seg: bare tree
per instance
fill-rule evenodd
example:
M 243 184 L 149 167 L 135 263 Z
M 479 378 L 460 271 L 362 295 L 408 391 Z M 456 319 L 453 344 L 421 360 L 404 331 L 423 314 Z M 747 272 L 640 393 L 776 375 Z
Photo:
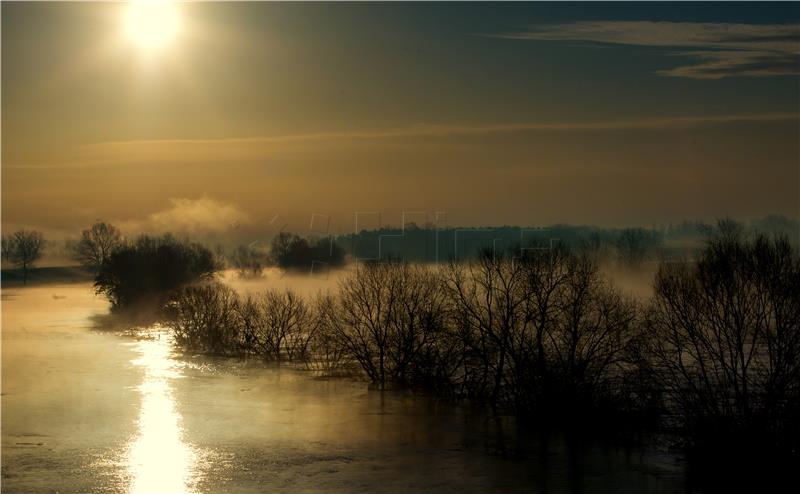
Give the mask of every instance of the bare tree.
M 235 312 L 240 333 L 239 343 L 242 351 L 245 355 L 256 355 L 260 353 L 261 349 L 259 342 L 259 335 L 264 324 L 261 307 L 256 298 L 252 296 L 248 296 L 240 300 L 236 307 Z
M 45 240 L 41 232 L 29 230 L 20 230 L 9 236 L 3 238 L 3 257 L 7 259 L 15 265 L 22 269 L 23 273 L 23 283 L 27 285 L 28 274 L 28 270 L 42 256 L 45 244 Z
M 387 371 L 390 323 L 397 286 L 389 281 L 392 265 L 385 263 L 364 263 L 357 266 L 356 271 L 339 282 L 339 298 L 333 310 L 331 320 L 341 340 L 351 357 L 357 360 L 369 378 L 376 383 L 385 384 L 388 379 Z
M 0 259 L 3 262 L 10 262 L 10 250 L 12 241 L 11 239 L 11 235 L 3 235 L 1 241 L 0 255 Z
M 626 228 L 620 232 L 615 242 L 619 258 L 623 265 L 630 267 L 639 267 L 646 259 L 649 251 L 658 246 L 660 239 L 654 232 L 649 232 L 641 228 Z
M 308 303 L 298 294 L 290 290 L 282 292 L 271 290 L 257 296 L 239 297 L 235 291 L 224 285 L 212 282 L 191 285 L 183 289 L 174 302 L 168 305 L 172 316 L 170 323 L 177 343 L 185 348 L 214 354 L 245 355 L 256 355 L 269 360 L 281 360 L 285 358 L 291 361 L 308 360 L 311 342 L 319 325 L 317 318 L 312 316 Z
M 254 278 L 262 275 L 264 263 L 266 259 L 266 256 L 252 247 L 243 245 L 239 245 L 231 257 L 231 262 L 234 268 L 238 270 L 239 276 L 243 278 L 250 277 Z
M 355 271 L 340 282 L 338 299 L 327 304 L 327 320 L 350 356 L 358 362 L 371 380 L 381 386 L 391 382 L 395 384 L 429 386 L 441 378 L 445 367 L 443 358 L 451 348 L 446 340 L 444 297 L 439 288 L 439 280 L 429 267 L 411 265 L 399 262 L 359 264 Z
M 82 265 L 95 272 L 98 272 L 108 259 L 111 254 L 122 243 L 122 238 L 118 229 L 109 223 L 101 222 L 97 222 L 88 229 L 82 231 L 81 238 L 74 246 L 74 258 L 79 261 Z
M 308 341 L 307 350 L 309 358 L 305 360 L 307 368 L 319 371 L 327 375 L 332 375 L 340 369 L 347 358 L 347 351 L 336 329 L 335 320 L 336 302 L 334 296 L 328 293 L 320 293 L 313 299 L 312 308 L 312 318 L 313 330 Z
M 279 360 L 285 355 L 291 360 L 305 358 L 312 325 L 308 307 L 304 299 L 294 291 L 288 290 L 281 292 L 274 290 L 268 290 L 258 300 L 260 314 L 260 323 L 256 330 L 256 341 L 262 356 Z
M 478 398 L 487 399 L 492 406 L 498 406 L 507 396 L 507 392 L 513 386 L 515 359 L 513 355 L 515 343 L 528 344 L 522 336 L 527 333 L 526 329 L 528 322 L 525 311 L 528 301 L 525 286 L 525 272 L 521 263 L 498 257 L 486 255 L 475 261 L 464 264 L 451 263 L 446 274 L 444 287 L 447 291 L 457 317 L 456 321 L 469 353 L 464 372 L 471 394 Z
M 406 385 L 415 385 L 423 387 L 433 386 L 450 373 L 445 367 L 450 360 L 446 355 L 451 346 L 446 329 L 445 312 L 446 301 L 437 276 L 433 273 L 429 267 L 404 263 L 394 263 L 388 282 L 394 286 L 393 306 L 391 311 L 389 336 L 387 354 L 391 370 L 391 380 Z
M 749 240 L 732 222 L 722 222 L 697 263 L 663 264 L 655 280 L 655 296 L 647 318 L 657 374 L 670 399 L 667 406 L 678 411 L 685 424 L 704 434 L 714 431 L 727 435 L 737 432 L 772 438 L 773 442 L 795 448 L 800 440 L 800 345 L 800 259 L 787 238 L 770 239 L 761 235 Z
M 169 324 L 174 334 L 176 343 L 188 350 L 200 351 L 216 355 L 223 355 L 239 353 L 240 329 L 238 323 L 240 319 L 236 315 L 239 302 L 237 295 L 231 288 L 217 283 L 206 283 L 186 287 L 171 306 L 173 313 Z
M 569 258 L 567 276 L 560 295 L 558 321 L 546 331 L 551 350 L 552 364 L 556 371 L 558 389 L 566 405 L 572 409 L 593 404 L 599 399 L 614 394 L 609 388 L 620 375 L 629 348 L 636 336 L 635 325 L 637 314 L 634 302 L 624 297 L 601 277 L 596 263 L 583 255 Z
M 550 409 L 557 412 L 593 405 L 606 393 L 622 371 L 620 366 L 634 335 L 635 306 L 618 293 L 601 278 L 596 262 L 588 255 L 576 255 L 560 247 L 527 253 L 521 258 L 512 259 L 486 256 L 467 264 L 452 264 L 447 271 L 444 284 L 452 304 L 452 324 L 458 327 L 467 352 L 463 361 L 465 384 L 470 394 L 495 406 L 512 406 L 520 413 Z

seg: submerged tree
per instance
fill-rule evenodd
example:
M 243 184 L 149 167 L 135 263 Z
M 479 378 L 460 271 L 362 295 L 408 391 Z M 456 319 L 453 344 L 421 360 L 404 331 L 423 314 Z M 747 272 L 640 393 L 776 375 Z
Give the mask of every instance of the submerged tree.
M 338 297 L 326 306 L 327 318 L 348 354 L 359 363 L 371 381 L 381 385 L 389 383 L 429 385 L 445 361 L 439 351 L 439 345 L 447 347 L 444 329 L 444 302 L 437 279 L 430 268 L 402 263 L 374 263 L 359 264 L 356 270 L 340 282 Z
M 237 312 L 239 308 L 239 300 L 234 290 L 218 283 L 203 283 L 184 287 L 176 297 L 175 302 L 170 305 L 171 317 L 169 321 L 176 343 L 187 350 L 198 351 L 215 355 L 234 355 L 239 353 L 241 332 Z
M 2 247 L 3 257 L 23 270 L 23 283 L 27 285 L 28 271 L 36 261 L 40 259 L 43 253 L 45 242 L 44 238 L 41 232 L 29 230 L 21 230 L 3 238 Z
M 452 264 L 447 271 L 444 284 L 452 304 L 453 324 L 458 326 L 467 350 L 464 362 L 465 385 L 471 394 L 497 407 L 513 407 L 520 415 L 549 412 L 561 415 L 586 412 L 612 394 L 615 382 L 624 372 L 624 359 L 635 337 L 635 306 L 600 277 L 598 265 L 590 256 L 574 254 L 563 247 L 548 250 L 532 251 L 521 258 L 484 257 L 466 264 Z
M 730 446 L 743 444 L 751 449 L 753 441 L 788 451 L 800 446 L 800 258 L 786 237 L 771 238 L 761 235 L 747 238 L 740 228 L 730 222 L 721 222 L 717 232 L 709 241 L 697 263 L 662 264 L 655 282 L 655 296 L 647 318 L 657 374 L 669 397 L 668 406 L 676 408 L 697 442 L 710 441 Z
M 241 297 L 229 287 L 217 282 L 201 282 L 184 287 L 168 305 L 169 323 L 178 344 L 185 349 L 218 355 L 253 355 L 268 360 L 306 361 L 309 357 L 309 347 L 319 325 L 318 320 L 303 297 L 290 290 L 282 292 L 271 290 L 259 295 Z
M 447 291 L 455 324 L 467 350 L 464 362 L 464 384 L 469 394 L 475 398 L 488 401 L 492 406 L 498 406 L 522 384 L 519 373 L 525 365 L 516 353 L 525 346 L 534 352 L 535 342 L 530 337 L 533 333 L 524 312 L 528 304 L 528 295 L 525 285 L 525 273 L 521 263 L 485 254 L 477 260 L 462 264 L 451 262 L 446 273 L 444 287 Z
M 265 255 L 254 248 L 250 246 L 240 245 L 233 253 L 230 258 L 231 265 L 238 271 L 240 277 L 245 278 L 252 278 L 261 276 L 266 259 Z
M 274 290 L 269 290 L 251 301 L 256 304 L 256 312 L 258 316 L 258 323 L 255 328 L 255 343 L 261 356 L 268 359 L 280 360 L 285 356 L 292 360 L 300 360 L 306 356 L 309 338 L 313 335 L 313 324 L 306 300 L 294 291 L 288 290 L 282 292 Z

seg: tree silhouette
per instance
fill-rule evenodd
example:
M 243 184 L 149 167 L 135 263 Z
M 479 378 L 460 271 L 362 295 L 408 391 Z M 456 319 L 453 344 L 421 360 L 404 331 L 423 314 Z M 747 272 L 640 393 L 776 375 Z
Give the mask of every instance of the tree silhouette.
M 74 258 L 80 262 L 81 264 L 94 272 L 99 272 L 101 268 L 115 249 L 121 245 L 122 239 L 121 235 L 118 229 L 112 225 L 104 222 L 97 222 L 88 229 L 83 230 L 80 241 L 74 247 Z
M 3 256 L 23 270 L 23 283 L 27 285 L 28 273 L 29 268 L 42 256 L 44 248 L 45 242 L 44 238 L 41 232 L 29 230 L 21 230 L 3 239 Z
M 674 263 L 662 265 L 655 282 L 655 297 L 648 315 L 649 338 L 659 380 L 669 397 L 668 406 L 675 407 L 696 442 L 716 445 L 727 453 L 740 447 L 755 451 L 754 441 L 765 447 L 795 450 L 800 443 L 800 296 L 800 258 L 786 237 L 771 238 L 764 235 L 746 236 L 741 228 L 729 221 L 722 221 L 696 263 Z
M 266 258 L 264 254 L 249 246 L 243 245 L 239 245 L 230 257 L 230 262 L 242 278 L 249 277 L 258 277 L 262 275 L 263 268 L 263 264 Z
M 199 244 L 180 241 L 168 234 L 161 237 L 140 236 L 135 242 L 116 248 L 103 264 L 95 279 L 96 292 L 106 294 L 115 309 L 148 302 L 160 306 L 171 299 L 183 287 L 193 282 L 210 278 L 218 268 L 214 254 L 207 248 Z
M 323 263 L 330 266 L 341 266 L 345 261 L 343 249 L 329 237 L 319 239 L 315 238 L 306 239 L 286 232 L 282 232 L 272 240 L 270 253 L 271 261 L 280 268 L 287 269 L 311 269 L 315 263 Z

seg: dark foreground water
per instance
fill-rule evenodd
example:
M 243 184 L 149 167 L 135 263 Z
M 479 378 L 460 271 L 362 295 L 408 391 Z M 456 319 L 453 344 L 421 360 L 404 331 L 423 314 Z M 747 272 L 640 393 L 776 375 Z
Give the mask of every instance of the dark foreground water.
M 556 436 L 546 440 L 518 436 L 512 426 L 429 398 L 371 390 L 362 382 L 316 379 L 311 373 L 285 368 L 267 368 L 254 362 L 183 357 L 172 349 L 168 334 L 155 329 L 140 335 L 95 330 L 96 317 L 107 312 L 107 302 L 94 296 L 88 283 L 7 289 L 2 293 L 2 492 L 258 493 L 267 492 L 612 492 L 616 493 L 677 492 L 684 490 L 683 470 L 675 459 L 654 450 L 572 442 Z

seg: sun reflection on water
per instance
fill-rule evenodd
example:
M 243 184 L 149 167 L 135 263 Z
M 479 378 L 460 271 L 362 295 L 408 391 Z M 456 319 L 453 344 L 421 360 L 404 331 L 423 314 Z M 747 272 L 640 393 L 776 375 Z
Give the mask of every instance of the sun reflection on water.
M 182 419 L 176 408 L 171 381 L 181 377 L 177 362 L 171 358 L 169 340 L 163 338 L 144 340 L 137 343 L 136 350 L 140 355 L 130 363 L 143 369 L 144 373 L 143 381 L 139 388 L 141 395 L 141 409 L 138 421 L 138 433 L 129 446 L 127 454 L 128 468 L 131 478 L 129 492 L 133 494 L 174 493 L 191 493 L 195 491 L 191 487 L 192 475 L 197 459 L 197 452 L 183 440 Z

